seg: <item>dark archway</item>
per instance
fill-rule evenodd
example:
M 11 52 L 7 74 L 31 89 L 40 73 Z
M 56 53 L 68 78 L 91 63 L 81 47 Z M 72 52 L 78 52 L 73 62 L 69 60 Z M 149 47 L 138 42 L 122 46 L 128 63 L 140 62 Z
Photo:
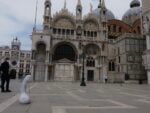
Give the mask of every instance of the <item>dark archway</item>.
M 41 42 L 42 43 L 38 43 L 36 49 L 37 49 L 36 52 L 36 61 L 41 62 L 45 62 L 46 56 L 46 45 L 45 44 Z
M 67 44 L 63 44 L 59 45 L 55 48 L 53 56 L 53 60 L 55 61 L 63 59 L 67 59 L 71 61 L 76 61 L 76 54 L 74 49 L 71 45 Z
M 38 42 L 36 46 L 36 50 L 35 59 L 36 63 L 35 68 L 35 73 L 34 71 L 35 75 L 34 73 L 35 77 L 34 75 L 33 80 L 38 81 L 44 81 L 45 77 L 45 71 L 46 67 L 45 63 L 46 59 L 46 44 L 43 42 Z

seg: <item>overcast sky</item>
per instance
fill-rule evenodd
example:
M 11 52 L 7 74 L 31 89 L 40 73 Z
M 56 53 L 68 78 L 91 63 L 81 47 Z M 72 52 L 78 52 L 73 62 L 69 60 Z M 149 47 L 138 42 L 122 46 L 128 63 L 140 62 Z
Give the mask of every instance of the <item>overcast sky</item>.
M 0 46 L 6 45 L 10 45 L 12 39 L 16 37 L 17 36 L 21 42 L 22 44 L 22 49 L 30 49 L 31 47 L 31 41 L 30 37 L 34 23 L 35 13 L 36 0 L 0 0 Z M 121 19 L 124 13 L 129 9 L 129 5 L 132 0 L 105 0 L 106 2 L 106 7 L 113 12 L 115 16 L 117 19 Z M 90 3 L 92 3 L 93 7 L 93 9 L 96 9 L 98 5 L 99 0 L 81 0 L 83 8 L 83 13 L 84 15 L 88 13 L 90 10 Z M 41 26 L 43 21 L 44 3 L 45 0 L 38 0 L 37 26 Z M 64 0 L 51 0 L 52 2 L 52 12 L 53 14 L 56 12 L 61 10 L 62 7 L 63 9 L 64 4 Z M 66 0 L 67 2 L 67 7 L 70 11 L 71 12 L 75 14 L 75 10 L 77 2 L 77 0 Z

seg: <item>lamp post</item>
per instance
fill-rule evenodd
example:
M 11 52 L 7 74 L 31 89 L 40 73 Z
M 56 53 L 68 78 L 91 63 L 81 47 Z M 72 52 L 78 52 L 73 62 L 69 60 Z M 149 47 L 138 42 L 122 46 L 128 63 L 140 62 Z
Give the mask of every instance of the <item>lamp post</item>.
M 81 55 L 83 61 L 81 62 L 83 63 L 82 66 L 83 64 L 82 68 L 83 66 L 82 71 L 82 77 L 80 86 L 86 86 L 84 74 L 84 62 L 85 58 L 85 54 L 84 51 Z

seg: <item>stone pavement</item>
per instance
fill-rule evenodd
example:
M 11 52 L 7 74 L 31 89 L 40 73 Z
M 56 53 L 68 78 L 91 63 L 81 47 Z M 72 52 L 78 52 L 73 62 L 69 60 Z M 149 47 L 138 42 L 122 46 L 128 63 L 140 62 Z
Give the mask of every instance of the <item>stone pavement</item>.
M 10 89 L 14 92 L 8 93 L 1 93 L 0 91 L 0 104 L 10 98 L 14 96 L 19 92 L 20 88 L 21 81 L 17 80 L 18 81 L 14 80 L 11 80 L 10 85 Z M 1 85 L 1 81 L 0 83 Z M 0 90 L 1 92 L 1 88 Z
M 12 81 L 12 88 L 13 92 L 11 93 L 0 93 L 0 113 L 150 113 L 150 86 L 146 85 L 124 84 L 123 85 L 117 84 L 106 84 L 92 83 L 88 83 L 86 87 L 80 87 L 80 83 L 68 83 L 60 82 L 38 83 L 34 83 L 30 84 L 30 95 L 32 99 L 32 103 L 28 105 L 21 105 L 18 101 L 19 95 L 18 95 L 20 83 L 19 81 Z

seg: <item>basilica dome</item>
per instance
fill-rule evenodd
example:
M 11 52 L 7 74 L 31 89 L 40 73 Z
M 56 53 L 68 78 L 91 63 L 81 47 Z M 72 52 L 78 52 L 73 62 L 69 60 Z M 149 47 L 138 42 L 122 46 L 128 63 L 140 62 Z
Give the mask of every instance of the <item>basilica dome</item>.
M 130 4 L 130 9 L 128 10 L 127 11 L 123 16 L 122 19 L 124 22 L 130 25 L 132 25 L 136 20 L 140 18 L 142 12 L 142 8 L 139 6 L 141 5 L 139 0 L 133 0 Z
M 115 19 L 115 17 L 113 13 L 109 10 L 107 9 L 106 15 L 108 20 Z M 96 8 L 98 9 L 93 10 L 93 14 L 95 14 L 98 18 L 100 15 L 100 8 Z

